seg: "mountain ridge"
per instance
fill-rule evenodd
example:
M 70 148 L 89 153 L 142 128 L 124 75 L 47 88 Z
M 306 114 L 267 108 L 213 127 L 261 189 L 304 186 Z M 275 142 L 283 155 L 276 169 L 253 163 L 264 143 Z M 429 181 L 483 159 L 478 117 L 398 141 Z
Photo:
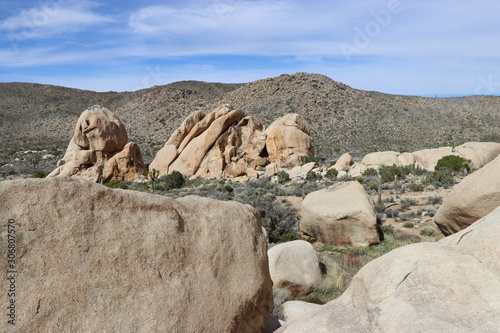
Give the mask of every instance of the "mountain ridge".
M 287 113 L 299 113 L 311 124 L 312 136 L 318 155 L 332 159 L 345 150 L 357 154 L 378 150 L 392 150 L 405 151 L 444 145 L 455 145 L 468 141 L 477 141 L 488 135 L 496 139 L 500 134 L 500 96 L 474 96 L 437 98 L 387 94 L 379 92 L 359 90 L 320 74 L 296 73 L 258 80 L 242 84 L 231 84 L 195 81 L 181 81 L 131 92 L 96 92 L 50 85 L 27 83 L 0 83 L 0 150 L 23 148 L 28 149 L 53 145 L 65 146 L 70 138 L 77 118 L 88 107 L 98 104 L 116 112 L 126 126 L 131 141 L 137 142 L 145 152 L 146 160 L 151 159 L 186 116 L 195 111 L 209 112 L 222 104 L 230 104 L 259 119 L 268 127 L 274 119 Z

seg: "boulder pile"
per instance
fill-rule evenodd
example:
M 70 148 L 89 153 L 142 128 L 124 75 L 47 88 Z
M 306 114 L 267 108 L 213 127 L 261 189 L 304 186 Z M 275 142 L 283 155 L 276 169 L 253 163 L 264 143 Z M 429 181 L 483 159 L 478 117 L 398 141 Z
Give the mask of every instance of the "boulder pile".
M 257 171 L 265 172 L 265 167 L 272 163 L 279 167 L 294 166 L 298 165 L 300 156 L 306 156 L 310 157 L 314 155 L 310 134 L 309 126 L 302 116 L 295 114 L 288 114 L 272 123 L 267 129 L 254 117 L 245 115 L 242 110 L 236 110 L 228 105 L 223 105 L 206 115 L 200 111 L 192 113 L 171 136 L 164 146 L 158 153 L 150 165 L 150 170 L 155 169 L 160 171 L 160 175 L 164 175 L 176 170 L 187 176 L 195 176 L 205 178 L 237 177 L 246 175 L 255 176 Z
M 452 332 L 460 333 L 479 332 L 497 332 L 500 325 L 500 263 L 498 259 L 498 245 L 500 241 L 500 207 L 467 228 L 436 243 L 421 243 L 405 246 L 392 251 L 370 262 L 355 275 L 349 287 L 342 296 L 316 309 L 306 310 L 303 316 L 296 317 L 276 332 L 282 333 L 305 332 Z
M 147 175 L 147 170 L 143 162 L 142 154 L 138 145 L 132 142 L 128 143 L 128 136 L 124 126 L 116 115 L 106 108 L 95 105 L 82 113 L 77 122 L 73 136 L 70 141 L 64 157 L 58 161 L 56 169 L 50 173 L 47 177 L 66 176 L 72 176 L 89 180 L 95 182 L 108 182 L 114 180 L 125 181 L 133 181 Z

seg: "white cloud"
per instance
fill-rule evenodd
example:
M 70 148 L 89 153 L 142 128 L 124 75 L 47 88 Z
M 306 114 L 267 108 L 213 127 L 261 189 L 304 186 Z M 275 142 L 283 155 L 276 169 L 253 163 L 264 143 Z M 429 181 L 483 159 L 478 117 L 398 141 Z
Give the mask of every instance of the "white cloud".
M 21 11 L 18 15 L 10 17 L 0 22 L 0 30 L 7 31 L 9 39 L 28 39 L 47 38 L 64 33 L 80 31 L 99 24 L 113 22 L 113 18 L 95 13 L 91 10 L 98 5 L 88 1 L 76 1 L 72 0 L 68 1 L 61 0 L 47 3 L 40 7 L 32 8 Z

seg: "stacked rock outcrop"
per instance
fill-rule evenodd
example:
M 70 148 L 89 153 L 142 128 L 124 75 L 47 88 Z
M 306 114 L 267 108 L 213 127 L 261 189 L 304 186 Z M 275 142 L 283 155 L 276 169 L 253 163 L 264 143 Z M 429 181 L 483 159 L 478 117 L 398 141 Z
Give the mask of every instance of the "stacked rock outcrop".
M 223 105 L 206 115 L 199 111 L 192 113 L 171 136 L 164 146 L 158 153 L 150 165 L 150 169 L 158 169 L 162 175 L 177 171 L 187 176 L 195 176 L 206 178 L 237 177 L 247 175 L 254 175 L 256 170 L 263 170 L 269 163 L 274 163 L 278 166 L 293 166 L 298 165 L 300 156 L 314 156 L 309 126 L 302 116 L 295 114 L 288 114 L 277 120 L 266 130 L 259 120 L 251 116 L 247 116 L 240 110 L 236 110 L 228 105 Z
M 143 162 L 142 154 L 138 145 L 132 142 L 128 143 L 128 136 L 125 128 L 118 117 L 108 109 L 95 105 L 83 112 L 77 122 L 73 136 L 70 141 L 64 157 L 57 162 L 58 167 L 47 177 L 64 176 L 74 176 L 96 182 L 107 182 L 113 180 L 127 180 L 132 181 L 147 175 L 147 170 Z

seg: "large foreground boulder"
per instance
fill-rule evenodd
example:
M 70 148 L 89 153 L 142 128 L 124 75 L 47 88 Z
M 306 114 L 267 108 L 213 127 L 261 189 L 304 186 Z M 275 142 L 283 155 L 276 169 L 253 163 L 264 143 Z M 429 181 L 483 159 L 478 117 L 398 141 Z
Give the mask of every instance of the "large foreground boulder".
M 322 281 L 322 274 L 316 252 L 311 244 L 302 240 L 288 242 L 279 244 L 268 250 L 269 265 L 271 277 L 275 288 L 281 288 L 288 289 L 293 297 L 297 297 L 305 295 L 313 291 Z
M 343 295 L 300 318 L 288 323 L 277 332 L 284 333 L 301 332 L 343 332 L 347 333 L 360 332 L 448 332 L 459 333 L 482 332 L 497 332 L 500 325 L 500 266 L 498 245 L 500 241 L 500 207 L 489 215 L 462 231 L 435 243 L 420 243 L 399 248 L 369 263 L 359 271 Z
M 108 189 L 104 186 L 73 178 L 52 178 L 8 181 L 0 182 L 0 210 L 3 223 L 1 239 L 7 240 L 6 222 L 10 221 L 16 237 L 14 267 L 9 268 L 7 260 L 0 260 L 0 267 L 4 281 L 6 272 L 14 270 L 16 293 L 15 298 L 16 332 L 260 332 L 265 329 L 269 313 L 273 310 L 272 288 L 267 259 L 267 245 L 261 227 L 258 214 L 252 207 L 234 202 L 224 202 L 193 196 L 175 199 L 132 191 Z M 14 296 L 8 296 L 2 286 L 0 301 L 6 314 L 6 306 Z M 2 242 L 0 256 L 5 259 L 9 248 Z M 1 326 L 7 328 L 5 315 Z
M 328 188 L 310 193 L 306 196 L 301 205 L 301 221 L 300 226 L 301 232 L 315 238 L 324 244 L 340 246 L 365 246 L 379 244 L 379 239 L 376 222 L 376 217 L 373 205 L 368 195 L 361 184 L 355 180 L 350 182 L 338 183 L 333 185 Z
M 445 235 L 449 235 L 459 231 L 465 228 L 488 214 L 500 205 L 500 156 L 494 160 L 475 172 L 469 175 L 453 188 L 452 192 L 447 196 L 435 216 L 435 223 Z

